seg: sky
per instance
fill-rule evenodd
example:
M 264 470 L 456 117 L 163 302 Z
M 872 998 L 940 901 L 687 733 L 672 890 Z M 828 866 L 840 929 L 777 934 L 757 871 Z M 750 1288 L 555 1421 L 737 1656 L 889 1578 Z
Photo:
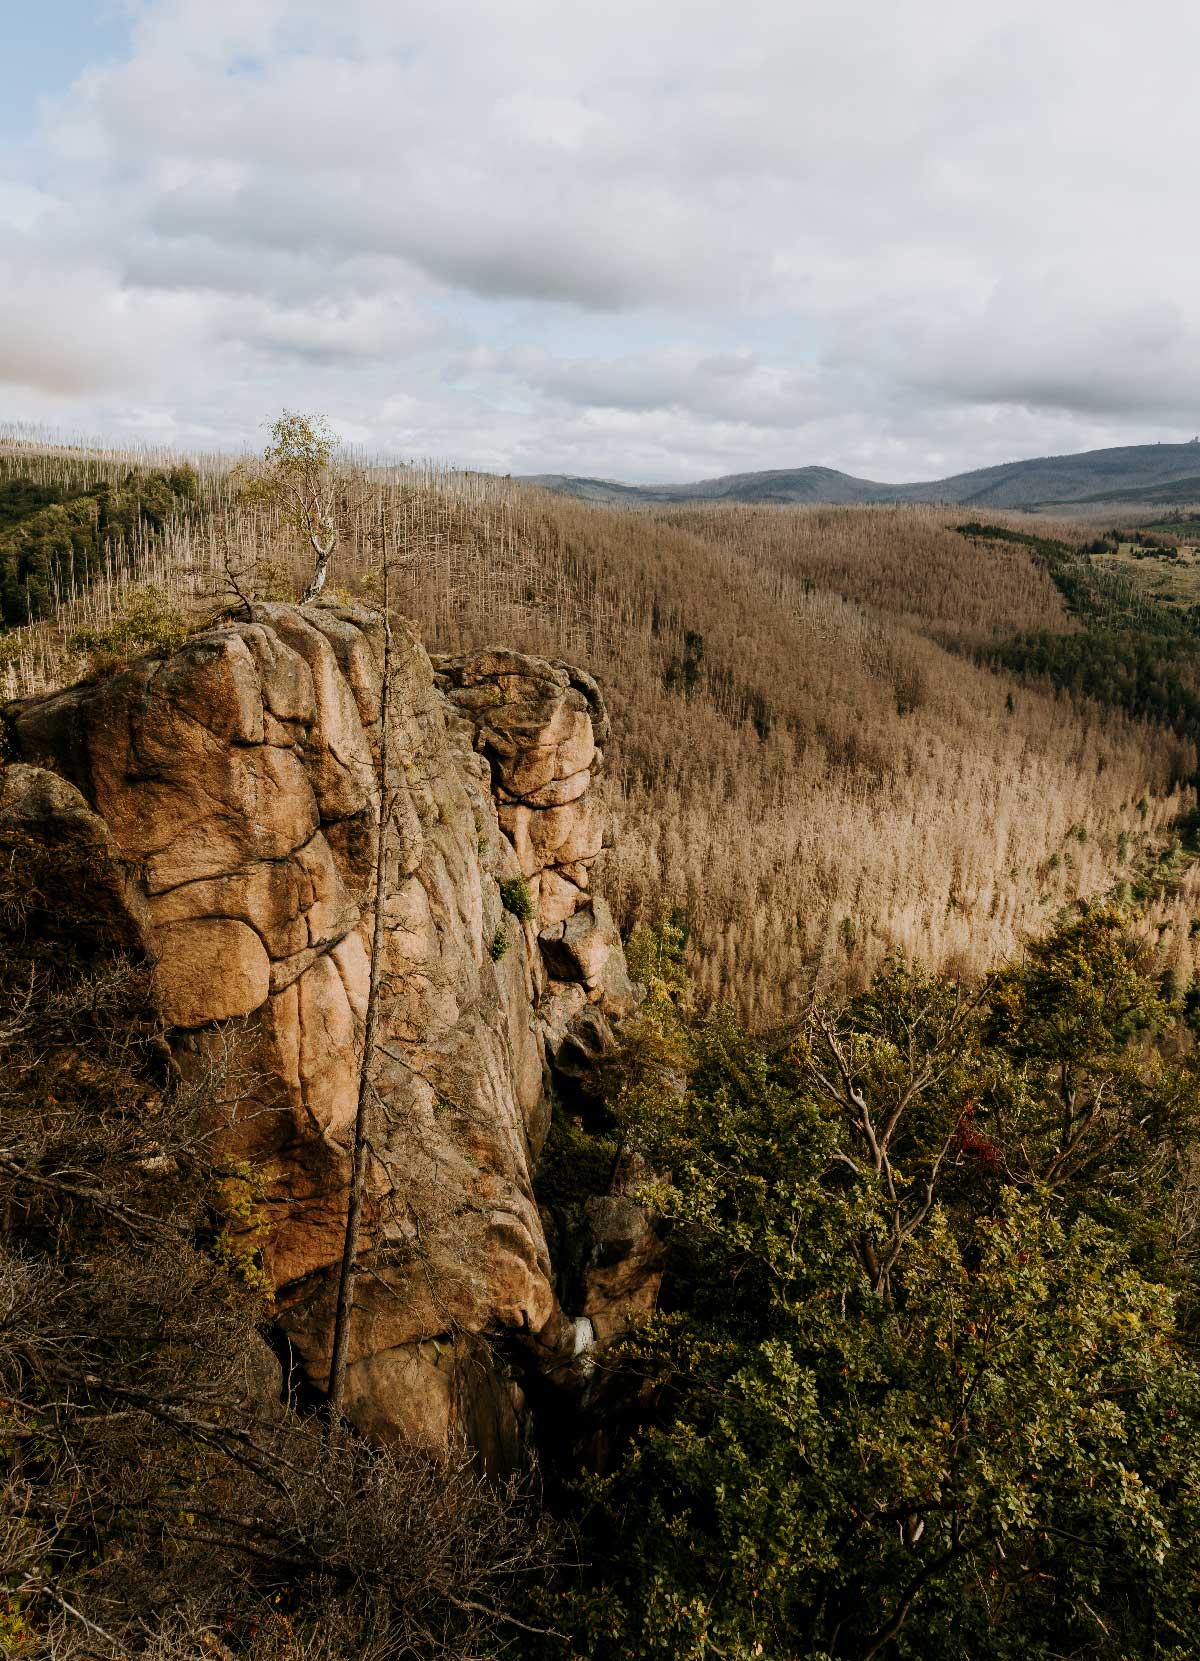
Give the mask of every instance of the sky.
M 371 452 L 518 473 L 561 471 L 646 482 L 815 463 L 897 483 L 1030 455 L 1192 437 L 1200 428 L 1199 8 L 1173 0 L 992 0 L 987 7 L 940 0 L 432 0 L 7 0 L 0 68 L 0 423 L 32 424 L 61 434 L 192 448 L 262 446 L 263 424 L 284 407 L 325 414 L 346 441 Z

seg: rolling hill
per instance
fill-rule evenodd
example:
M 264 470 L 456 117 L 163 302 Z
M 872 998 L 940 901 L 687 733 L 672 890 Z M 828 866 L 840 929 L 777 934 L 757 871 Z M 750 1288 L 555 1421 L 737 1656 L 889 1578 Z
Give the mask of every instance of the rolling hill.
M 1200 441 L 1183 444 L 1152 444 L 1104 449 L 1063 456 L 1032 458 L 976 470 L 932 481 L 894 484 L 862 479 L 828 467 L 815 466 L 727 475 L 690 484 L 635 486 L 599 479 L 556 474 L 540 475 L 526 481 L 585 500 L 627 505 L 714 501 L 790 504 L 948 503 L 1005 508 L 1026 508 L 1075 502 L 1192 500 L 1200 489 Z

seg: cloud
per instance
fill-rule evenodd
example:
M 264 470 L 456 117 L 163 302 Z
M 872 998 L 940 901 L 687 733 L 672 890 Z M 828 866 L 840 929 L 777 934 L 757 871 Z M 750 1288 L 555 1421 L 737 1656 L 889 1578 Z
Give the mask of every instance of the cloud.
M 1150 0 L 1133 16 L 1114 0 L 1001 0 L 985 10 L 949 0 L 812 0 L 800 8 L 781 1 L 611 0 L 602 13 L 543 0 L 340 0 L 140 0 L 125 50 L 43 100 L 43 125 L 18 174 L 0 184 L 0 376 L 22 413 L 127 430 L 130 420 L 241 441 L 275 404 L 320 408 L 376 445 L 517 470 L 567 469 L 646 479 L 818 461 L 899 479 L 1052 447 L 1190 435 L 1200 350 L 1193 277 L 1200 241 L 1190 201 L 1200 115 L 1190 82 L 1200 18 L 1169 0 Z
M 763 362 L 747 347 L 715 352 L 686 342 L 637 354 L 589 358 L 565 358 L 532 348 L 499 353 L 485 348 L 464 356 L 462 371 L 492 377 L 506 376 L 533 398 L 570 407 L 679 417 L 693 416 L 762 429 L 788 429 L 819 416 L 825 408 L 820 376 L 779 369 Z
M 1059 411 L 1091 418 L 1123 417 L 1195 424 L 1200 402 L 1200 321 L 1176 299 L 1143 297 L 1134 293 L 1079 293 L 1069 271 L 1034 284 L 1026 280 L 1005 281 L 989 293 L 981 305 L 952 307 L 937 315 L 914 312 L 850 325 L 826 359 L 829 364 L 871 365 L 922 397 L 952 403 L 1013 405 Z
M 133 390 L 153 378 L 163 357 L 196 344 L 186 311 L 166 307 L 152 297 L 132 295 L 115 281 L 112 272 L 95 264 L 64 266 L 54 261 L 20 256 L 0 259 L 0 313 L 4 317 L 0 338 L 0 385 L 38 389 L 60 397 L 126 388 Z
M 43 192 L 19 181 L 0 178 L 0 226 L 7 232 L 28 232 L 52 206 L 52 200 Z

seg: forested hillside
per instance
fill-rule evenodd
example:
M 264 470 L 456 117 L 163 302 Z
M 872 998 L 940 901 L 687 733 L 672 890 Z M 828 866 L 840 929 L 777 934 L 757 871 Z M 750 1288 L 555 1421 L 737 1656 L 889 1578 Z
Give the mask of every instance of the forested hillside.
M 601 880 L 625 928 L 672 908 L 687 916 L 690 967 L 705 1001 L 725 999 L 760 1024 L 785 1016 L 810 987 L 859 987 L 897 949 L 952 972 L 977 972 L 1004 956 L 1073 898 L 1116 890 L 1155 894 L 1165 959 L 1185 982 L 1192 976 L 1194 901 L 1176 826 L 1191 807 L 1196 758 L 1189 675 L 1191 625 L 1175 618 L 1166 632 L 1112 616 L 1131 667 L 1158 690 L 1112 698 L 1112 646 L 1081 613 L 1084 532 L 1038 520 L 1032 531 L 982 537 L 942 508 L 793 509 L 698 506 L 619 514 L 484 476 L 369 470 L 346 474 L 333 583 L 369 595 L 384 538 L 398 539 L 404 563 L 402 604 L 432 647 L 453 650 L 499 642 L 585 664 L 606 686 L 618 734 L 607 785 L 623 834 Z M 231 579 L 277 597 L 297 593 L 304 555 L 278 514 L 246 500 L 234 475 L 202 465 L 201 504 L 117 560 L 110 577 L 45 627 L 7 636 L 10 691 L 56 681 L 84 661 L 62 655 L 71 634 L 109 624 L 135 588 L 202 613 L 232 599 Z M 74 465 L 42 462 L 43 486 Z M 10 455 L 3 467 L 13 480 L 28 463 Z M 1140 650 L 1159 652 L 1153 666 L 1135 667 Z M 1143 596 L 1139 616 L 1159 615 Z
M 137 470 L 83 487 L 79 481 L 42 484 L 22 472 L 0 477 L 0 618 L 9 625 L 50 618 L 88 588 L 105 571 L 106 559 L 119 548 L 135 548 L 147 531 L 160 530 L 170 515 L 187 510 L 196 496 L 196 478 L 191 469 L 180 466 L 168 472 Z

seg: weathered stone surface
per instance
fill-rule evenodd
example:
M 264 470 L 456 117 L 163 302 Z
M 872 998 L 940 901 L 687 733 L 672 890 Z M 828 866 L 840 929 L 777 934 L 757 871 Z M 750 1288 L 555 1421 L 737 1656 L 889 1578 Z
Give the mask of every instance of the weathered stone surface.
M 46 837 L 48 832 L 72 830 L 91 841 L 104 845 L 110 841 L 105 823 L 91 811 L 79 790 L 65 779 L 40 767 L 16 762 L 0 771 L 0 823 L 28 834 Z
M 581 980 L 588 986 L 598 984 L 612 952 L 620 949 L 620 942 L 611 926 L 611 918 L 605 906 L 603 913 L 597 914 L 597 909 L 603 902 L 593 901 L 586 911 L 578 911 L 557 927 L 544 929 L 539 937 L 549 964 L 564 979 Z
M 437 682 L 474 732 L 476 746 L 489 763 L 501 826 L 511 842 L 521 874 L 536 884 L 539 922 L 544 926 L 565 920 L 580 906 L 591 868 L 610 838 L 609 815 L 590 787 L 603 759 L 598 744 L 607 738 L 608 722 L 596 682 L 579 670 L 495 648 L 467 657 L 437 659 Z
M 155 978 L 157 999 L 165 1020 L 172 1026 L 191 1028 L 252 1013 L 266 999 L 270 983 L 270 961 L 261 939 L 246 923 L 223 917 L 203 917 L 155 926 L 151 936 L 151 949 L 156 961 Z
M 560 1310 L 530 1170 L 549 1125 L 549 1060 L 562 1077 L 585 1071 L 614 1039 L 609 1021 L 634 1007 L 618 938 L 605 908 L 585 888 L 609 828 L 591 788 L 608 725 L 594 681 L 567 666 L 503 651 L 438 661 L 438 674 L 406 623 L 394 627 L 384 959 L 363 1261 L 350 1346 L 348 1396 L 354 1418 L 373 1436 L 468 1434 L 498 1461 L 519 1444 L 520 1391 L 488 1343 L 505 1330 L 542 1356 L 571 1341 L 577 1312 Z M 9 707 L 17 751 L 63 775 L 9 766 L 0 801 L 43 833 L 65 816 L 102 843 L 125 909 L 155 966 L 161 1006 L 184 1070 L 228 1040 L 218 1023 L 241 1021 L 244 1082 L 228 1144 L 266 1176 L 264 1264 L 276 1289 L 278 1323 L 316 1386 L 326 1381 L 367 997 L 380 777 L 381 624 L 373 614 L 327 601 L 303 608 L 269 605 L 196 636 L 165 661 L 137 661 L 112 678 Z M 525 872 L 540 910 L 536 925 L 522 926 L 501 908 L 499 882 Z M 603 1325 L 622 1297 L 614 1258 L 589 1296 Z M 502 925 L 509 949 L 492 953 Z
M 85 912 L 90 937 L 117 950 L 140 950 L 149 928 L 149 918 L 142 894 L 103 820 L 91 810 L 81 792 L 68 780 L 37 766 L 17 762 L 0 768 L 0 836 L 33 842 L 44 849 L 53 869 L 59 865 L 72 873 L 72 909 Z M 82 879 L 87 892 L 75 891 Z
M 538 1008 L 538 1015 L 548 1056 L 554 1060 L 565 1044 L 575 1023 L 587 1005 L 588 1001 L 586 988 L 580 984 L 552 981 Z
M 640 1002 L 641 992 L 629 978 L 619 934 L 606 901 L 597 896 L 584 897 L 583 906 L 562 923 L 543 928 L 538 938 L 550 971 L 566 981 L 583 982 L 590 1000 L 598 1004 L 604 1014 L 619 1020 L 630 1015 Z
M 346 1411 L 367 1434 L 386 1442 L 399 1434 L 394 1416 L 380 1410 L 381 1404 L 397 1400 L 408 1402 L 408 1419 L 402 1430 L 408 1440 L 437 1451 L 453 1438 L 462 1439 L 479 1451 L 485 1468 L 500 1473 L 512 1470 L 522 1458 L 524 1396 L 518 1385 L 485 1343 L 470 1337 L 443 1335 L 376 1353 L 352 1364 L 346 1372 Z
M 628 1195 L 612 1194 L 592 1197 L 585 1204 L 588 1244 L 582 1275 L 581 1313 L 590 1320 L 597 1345 L 607 1343 L 626 1329 L 633 1314 L 650 1312 L 655 1306 L 662 1277 L 665 1256 L 663 1242 L 646 1210 Z
M 543 928 L 560 925 L 573 916 L 578 907 L 583 903 L 584 894 L 580 886 L 560 871 L 547 870 L 537 874 L 538 916 Z
M 389 1404 L 402 1400 L 407 1405 L 403 1432 L 410 1442 L 434 1449 L 446 1445 L 456 1425 L 455 1394 L 457 1375 L 453 1345 L 434 1338 L 400 1345 L 360 1357 L 347 1368 L 345 1405 L 348 1416 L 368 1435 L 382 1441 L 393 1440 L 401 1431 Z

